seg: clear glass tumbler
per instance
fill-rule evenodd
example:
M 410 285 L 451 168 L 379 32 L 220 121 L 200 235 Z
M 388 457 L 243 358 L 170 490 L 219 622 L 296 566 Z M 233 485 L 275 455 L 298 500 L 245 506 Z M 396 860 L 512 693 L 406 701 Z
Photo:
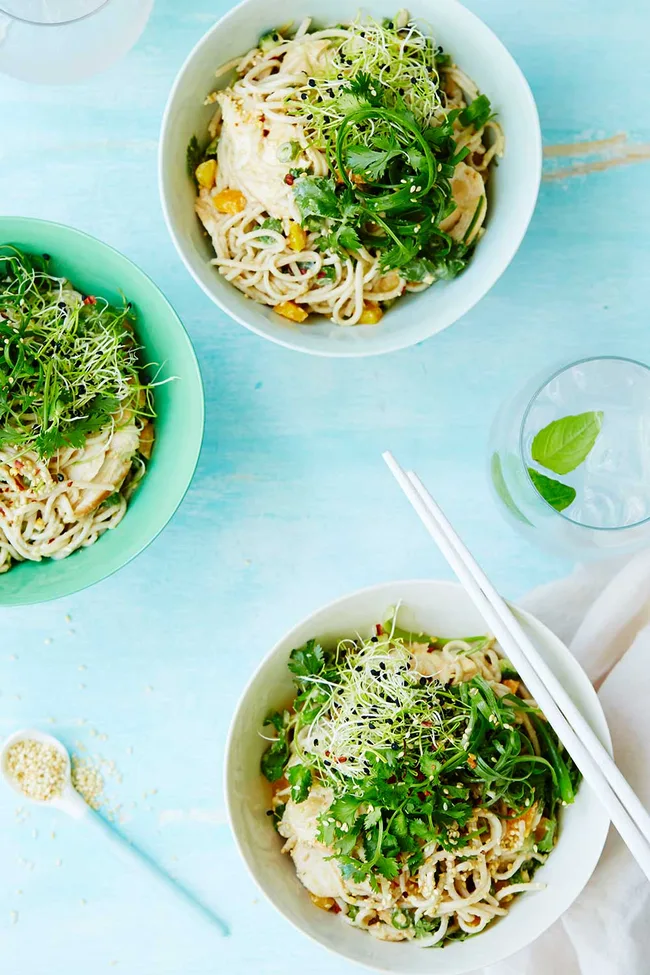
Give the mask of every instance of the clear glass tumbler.
M 102 71 L 123 56 L 135 43 L 145 27 L 153 5 L 153 0 L 0 0 L 0 72 L 27 81 L 40 84 L 63 84 L 77 81 Z
M 489 473 L 500 506 L 509 523 L 540 545 L 581 560 L 601 558 L 631 552 L 650 544 L 650 367 L 622 356 L 584 359 L 534 377 L 519 393 L 502 406 L 493 424 L 490 443 Z

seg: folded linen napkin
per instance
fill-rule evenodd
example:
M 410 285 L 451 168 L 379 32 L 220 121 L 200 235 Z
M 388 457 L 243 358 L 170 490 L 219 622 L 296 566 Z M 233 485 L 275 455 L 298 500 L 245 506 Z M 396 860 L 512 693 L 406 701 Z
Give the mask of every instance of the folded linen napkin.
M 639 554 L 630 561 L 620 560 L 578 568 L 570 578 L 541 587 L 522 600 L 520 604 L 544 622 L 569 646 L 597 688 L 610 727 L 617 763 L 646 806 L 650 809 L 650 551 Z M 612 827 L 600 861 L 589 884 L 569 911 L 530 947 L 502 963 L 484 969 L 482 975 L 640 975 L 650 973 L 650 885 Z

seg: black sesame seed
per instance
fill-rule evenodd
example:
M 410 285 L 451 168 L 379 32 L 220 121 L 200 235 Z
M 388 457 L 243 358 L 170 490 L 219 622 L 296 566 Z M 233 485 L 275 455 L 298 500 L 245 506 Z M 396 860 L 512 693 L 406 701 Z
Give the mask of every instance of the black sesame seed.
M 380 670 L 384 671 L 386 670 L 386 666 L 384 662 L 381 662 L 379 666 L 380 668 Z
M 57 475 L 57 480 L 58 482 L 62 482 L 64 480 L 64 476 L 60 471 Z
M 427 682 L 427 678 L 423 677 L 421 677 L 419 683 L 422 686 L 426 686 Z
M 312 121 L 314 117 L 311 113 L 307 115 L 307 119 L 308 121 Z
M 303 100 L 307 100 L 308 95 L 306 95 L 308 94 L 304 92 L 302 93 L 301 94 L 301 99 Z
M 361 665 L 358 665 L 353 669 L 357 672 L 361 672 L 363 668 L 362 667 Z
M 379 676 L 379 671 L 376 669 L 371 669 L 370 671 L 371 675 L 375 677 Z
M 61 309 L 66 309 L 67 307 L 66 303 L 63 301 L 59 301 L 58 303 L 58 307 Z
M 267 816 L 273 816 L 273 810 L 267 810 L 266 813 Z
M 317 746 L 319 743 L 319 739 L 315 738 L 313 741 L 313 744 Z
M 378 637 L 376 636 L 374 636 L 371 638 L 371 642 L 376 643 L 378 642 Z
M 51 255 L 45 253 L 42 255 L 44 260 L 47 261 L 51 260 Z
M 316 87 L 316 83 L 315 79 L 311 78 L 310 80 L 309 78 L 309 86 L 312 87 Z

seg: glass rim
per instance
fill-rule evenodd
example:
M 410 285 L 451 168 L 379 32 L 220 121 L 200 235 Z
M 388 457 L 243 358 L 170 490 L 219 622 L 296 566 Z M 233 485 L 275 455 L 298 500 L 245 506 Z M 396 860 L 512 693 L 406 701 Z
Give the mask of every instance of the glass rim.
M 111 2 L 111 0 L 99 0 L 98 4 L 94 9 L 80 15 L 63 20 L 49 21 L 36 20 L 28 17 L 22 16 L 6 9 L 3 0 L 0 0 L 0 13 L 5 15 L 16 22 L 38 27 L 54 28 L 66 26 L 77 23 L 94 16 Z
M 650 522 L 650 515 L 638 521 L 625 525 L 607 527 L 590 525 L 571 517 L 563 511 L 559 511 L 550 504 L 540 493 L 535 486 L 529 472 L 524 445 L 524 434 L 526 423 L 534 404 L 542 392 L 554 379 L 577 366 L 588 363 L 604 361 L 612 361 L 623 362 L 636 366 L 650 374 L 650 366 L 633 358 L 625 356 L 604 354 L 604 355 L 585 356 L 556 369 L 535 391 L 528 402 L 522 415 L 519 431 L 519 458 L 523 466 L 526 478 L 531 488 L 549 511 L 561 517 L 567 522 L 578 527 L 599 532 L 623 532 L 632 528 L 638 528 Z

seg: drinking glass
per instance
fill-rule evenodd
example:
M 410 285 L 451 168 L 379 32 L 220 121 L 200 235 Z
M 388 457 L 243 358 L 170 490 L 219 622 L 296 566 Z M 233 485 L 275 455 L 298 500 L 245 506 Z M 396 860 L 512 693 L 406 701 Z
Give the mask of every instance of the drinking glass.
M 103 70 L 124 55 L 135 43 L 145 27 L 153 5 L 153 0 L 0 0 L 0 72 L 27 81 L 44 84 L 61 84 L 77 81 Z
M 543 546 L 579 559 L 595 559 L 631 552 L 650 544 L 650 367 L 632 359 L 604 356 L 584 359 L 535 377 L 498 411 L 491 433 L 489 467 L 490 479 L 503 514 L 515 528 Z M 533 445 L 536 435 L 545 430 L 545 435 Z M 550 442 L 547 429 L 550 423 L 554 440 Z M 589 431 L 596 436 L 589 450 Z

